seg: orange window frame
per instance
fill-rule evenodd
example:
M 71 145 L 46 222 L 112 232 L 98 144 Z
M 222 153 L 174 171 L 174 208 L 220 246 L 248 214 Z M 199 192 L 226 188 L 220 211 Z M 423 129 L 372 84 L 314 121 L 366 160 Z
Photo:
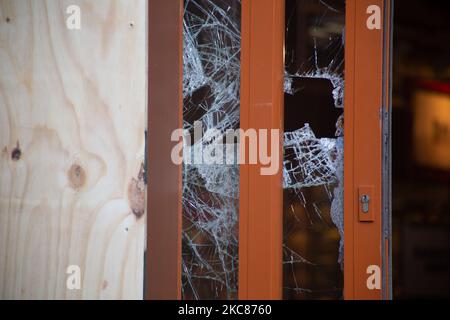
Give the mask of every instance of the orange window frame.
M 390 235 L 389 226 L 390 212 L 389 175 L 383 174 L 389 170 L 387 161 L 383 161 L 390 156 L 388 142 L 389 130 L 386 126 L 390 111 L 390 40 L 392 0 L 347 0 L 346 12 L 345 98 L 344 123 L 344 232 L 345 236 L 344 255 L 344 299 L 390 299 L 390 274 L 389 270 L 390 254 Z M 372 191 L 371 200 L 372 221 L 363 221 L 360 216 L 360 194 L 368 188 Z M 381 10 L 381 29 L 370 30 L 366 23 L 369 16 L 366 9 L 372 5 L 377 5 Z M 380 290 L 368 288 L 367 283 L 369 266 L 378 266 L 382 272 L 382 285 Z
M 347 0 L 346 10 L 345 103 L 345 159 L 344 206 L 345 242 L 344 299 L 376 299 L 389 298 L 390 277 L 389 270 L 390 240 L 386 221 L 389 217 L 389 193 L 382 177 L 388 163 L 383 160 L 383 154 L 387 154 L 385 114 L 389 116 L 390 60 L 390 31 L 391 0 Z M 183 0 L 163 1 L 149 0 L 149 55 L 148 168 L 149 176 L 147 226 L 146 299 L 181 299 L 181 225 L 182 169 L 170 161 L 171 142 L 170 137 L 172 130 L 182 127 L 182 22 Z M 273 176 L 263 176 L 259 174 L 260 165 L 240 165 L 239 254 L 239 299 L 282 299 L 282 171 Z M 241 50 L 241 129 L 283 129 L 284 25 L 284 0 L 242 0 Z M 359 221 L 359 191 L 369 186 L 372 193 L 371 207 L 373 222 Z M 366 284 L 368 265 L 376 265 L 383 269 L 383 290 L 369 290 Z M 383 26 L 381 30 L 369 30 L 366 26 L 368 5 L 378 5 L 382 10 Z M 282 153 L 280 142 L 280 164 Z

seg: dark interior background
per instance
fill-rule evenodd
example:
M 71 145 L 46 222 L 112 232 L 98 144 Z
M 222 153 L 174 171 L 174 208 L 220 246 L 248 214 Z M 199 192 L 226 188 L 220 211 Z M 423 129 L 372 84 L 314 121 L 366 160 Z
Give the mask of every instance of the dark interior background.
M 418 164 L 414 157 L 414 149 L 418 147 L 413 135 L 414 114 L 413 109 L 413 96 L 419 90 L 424 90 L 421 82 L 433 83 L 436 88 L 449 88 L 450 80 L 450 1 L 396 0 L 394 16 L 393 97 L 393 270 L 394 299 L 421 298 L 450 298 L 450 272 L 449 229 L 450 205 L 450 172 Z M 440 133 L 440 140 L 444 139 L 450 149 L 450 125 L 446 123 Z M 432 86 L 425 90 L 433 91 Z

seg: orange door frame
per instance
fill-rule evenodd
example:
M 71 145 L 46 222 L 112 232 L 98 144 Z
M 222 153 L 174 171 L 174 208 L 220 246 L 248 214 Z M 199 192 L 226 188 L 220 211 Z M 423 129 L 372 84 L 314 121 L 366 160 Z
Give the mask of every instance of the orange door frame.
M 383 115 L 389 112 L 389 45 L 389 33 L 382 30 L 390 27 L 390 0 L 347 0 L 346 10 L 345 125 L 345 159 L 344 208 L 345 240 L 344 299 L 380 299 L 389 297 L 388 293 L 367 287 L 368 267 L 375 266 L 383 269 L 384 276 L 383 289 L 389 287 L 389 238 L 382 239 L 383 219 L 382 201 L 383 137 Z M 147 299 L 181 299 L 181 166 L 173 165 L 170 158 L 172 144 L 169 138 L 173 129 L 182 128 L 182 0 L 163 1 L 149 0 L 149 122 L 148 159 L 149 183 L 148 193 L 146 295 Z M 282 169 L 274 176 L 264 176 L 260 174 L 261 165 L 242 164 L 240 168 L 239 257 L 239 299 L 282 299 Z M 283 121 L 284 33 L 284 0 L 242 0 L 241 103 L 241 129 L 279 129 L 282 138 Z M 366 23 L 368 17 L 367 8 L 371 5 L 379 6 L 384 23 L 381 30 L 368 30 Z M 360 195 L 370 192 L 370 217 L 360 213 Z M 280 164 L 282 164 L 282 142 L 280 137 Z
M 282 142 L 284 103 L 283 87 L 284 83 L 284 59 L 283 55 L 284 39 L 284 0 L 242 0 L 241 49 L 241 96 L 240 117 L 241 129 L 267 129 L 269 134 L 273 128 L 279 130 L 280 136 L 278 145 L 279 169 L 275 175 L 267 176 L 261 175 L 261 164 L 253 165 L 241 164 L 240 169 L 239 246 L 239 299 L 282 299 L 282 211 L 283 200 L 282 171 L 283 157 Z M 246 154 L 248 155 L 248 145 L 246 145 Z
M 390 0 L 347 0 L 346 10 L 345 99 L 345 116 L 344 213 L 345 242 L 344 257 L 344 299 L 377 299 L 388 298 L 389 276 L 386 266 L 389 262 L 388 246 L 389 236 L 383 231 L 384 219 L 388 219 L 388 215 L 382 215 L 389 202 L 388 195 L 382 199 L 383 185 L 383 151 L 387 151 L 384 144 L 383 133 L 383 119 L 389 112 L 389 77 L 387 76 L 389 68 L 389 45 L 390 37 L 386 37 L 390 28 Z M 380 29 L 372 29 L 368 27 L 368 22 L 376 23 L 371 18 L 377 19 L 377 12 L 370 10 L 369 6 L 377 6 L 379 10 Z M 369 212 L 364 214 L 361 199 L 365 195 L 369 196 Z

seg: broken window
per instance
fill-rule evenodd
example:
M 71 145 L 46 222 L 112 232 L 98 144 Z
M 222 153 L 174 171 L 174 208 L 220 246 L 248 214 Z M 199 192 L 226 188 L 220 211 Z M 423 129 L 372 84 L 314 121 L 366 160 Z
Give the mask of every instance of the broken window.
M 284 165 L 283 169 L 284 201 L 283 287 L 285 299 L 342 298 L 343 281 L 343 155 L 344 33 L 345 7 L 344 0 L 286 0 L 286 43 Z M 225 140 L 226 130 L 239 128 L 240 114 L 240 25 L 241 15 L 240 0 L 185 0 L 183 31 L 183 126 L 194 138 L 184 143 L 184 155 L 193 155 L 197 147 L 206 147 L 218 139 Z M 235 163 L 224 165 L 199 164 L 195 161 L 185 161 L 183 167 L 182 289 L 183 299 L 236 299 L 238 290 L 239 164 Z M 202 133 L 215 128 L 220 136 L 195 138 L 196 123 L 200 121 Z
M 227 130 L 239 128 L 240 84 L 240 0 L 185 0 L 185 6 L 183 28 L 183 69 L 183 121 L 184 129 L 194 136 L 196 122 L 200 123 L 200 129 L 204 133 L 216 129 L 219 136 L 211 137 L 206 135 L 197 140 L 193 139 L 185 143 L 184 155 L 193 154 L 197 147 L 205 148 L 219 139 L 224 138 Z M 237 162 L 225 165 L 199 164 L 203 161 L 185 161 L 183 168 L 183 201 L 182 205 L 183 217 L 182 248 L 182 294 L 185 299 L 237 299 L 238 254 L 239 166 Z
M 284 198 L 283 291 L 285 299 L 342 299 L 343 277 L 343 152 L 344 40 L 345 0 L 286 0 L 286 20 L 285 57 L 286 64 L 285 97 L 284 168 Z

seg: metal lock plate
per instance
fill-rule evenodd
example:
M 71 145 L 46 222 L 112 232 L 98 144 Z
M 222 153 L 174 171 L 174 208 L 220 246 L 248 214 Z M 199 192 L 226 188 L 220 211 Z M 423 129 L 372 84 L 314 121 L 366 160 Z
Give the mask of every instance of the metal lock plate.
M 363 195 L 362 195 L 360 199 L 362 207 L 362 209 L 363 213 L 367 213 L 369 212 L 369 208 L 370 196 L 365 194 Z
M 373 222 L 374 220 L 374 213 L 375 213 L 373 197 L 373 186 L 361 186 L 358 190 L 359 212 L 359 221 L 362 222 Z

